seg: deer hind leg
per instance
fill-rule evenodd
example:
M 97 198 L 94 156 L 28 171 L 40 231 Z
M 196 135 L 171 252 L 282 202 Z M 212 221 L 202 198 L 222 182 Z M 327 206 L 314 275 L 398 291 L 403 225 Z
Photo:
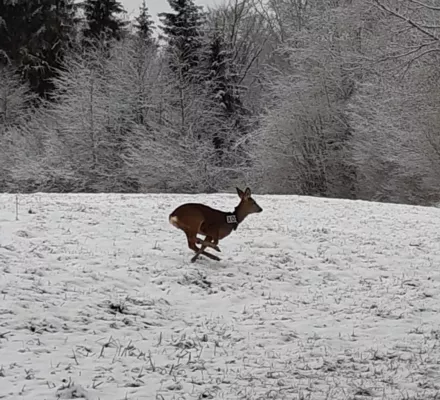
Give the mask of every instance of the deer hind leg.
M 211 239 L 208 235 L 205 239 L 206 240 L 201 240 L 197 238 L 198 237 L 192 238 L 188 237 L 188 242 L 190 243 L 190 240 L 194 240 L 193 245 L 193 247 L 190 246 L 196 253 L 191 260 L 191 262 L 195 262 L 200 255 L 203 255 L 211 259 L 216 261 L 220 261 L 220 258 L 216 256 L 206 252 L 204 250 L 211 244 Z M 200 249 L 198 249 L 195 243 L 198 242 L 199 240 L 201 244 L 202 242 L 202 245 Z

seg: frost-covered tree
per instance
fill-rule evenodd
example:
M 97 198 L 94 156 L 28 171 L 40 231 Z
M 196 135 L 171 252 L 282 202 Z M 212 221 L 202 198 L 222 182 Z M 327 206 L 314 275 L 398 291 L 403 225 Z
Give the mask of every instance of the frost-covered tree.
M 111 57 L 108 63 L 107 80 L 108 88 L 112 93 L 114 100 L 124 111 L 125 118 L 136 123 L 148 127 L 150 121 L 160 107 L 162 101 L 161 97 L 159 77 L 162 66 L 155 44 L 152 42 L 145 42 L 142 38 L 132 37 L 114 45 L 111 52 Z
M 0 66 L 0 132 L 8 127 L 21 125 L 32 114 L 32 105 L 34 104 L 36 96 L 31 91 L 28 84 L 23 83 L 16 71 L 10 66 Z
M 123 164 L 124 139 L 130 128 L 131 119 L 129 115 L 130 109 L 126 101 L 120 102 L 119 94 L 114 89 L 111 71 L 112 60 L 104 49 L 100 47 L 89 51 L 86 56 L 72 56 L 66 64 L 65 70 L 55 82 L 56 88 L 56 103 L 51 111 L 55 124 L 54 134 L 61 145 L 65 165 L 72 169 L 77 177 L 81 178 L 81 185 L 91 191 L 106 190 L 113 188 L 117 190 L 123 190 L 125 183 Z
M 174 71 L 163 71 L 163 75 L 158 78 L 162 85 L 160 109 L 155 110 L 155 118 L 149 121 L 150 131 L 144 128 L 137 131 L 138 138 L 132 147 L 129 158 L 131 166 L 132 175 L 137 177 L 144 191 L 193 192 L 212 192 L 224 189 L 239 170 L 237 166 L 228 168 L 220 164 L 217 151 L 212 141 L 212 133 L 219 129 L 219 122 L 215 113 L 215 107 L 207 94 L 197 86 L 190 84 L 169 85 L 170 80 L 176 79 Z
M 84 55 L 70 55 L 58 77 L 54 79 L 53 103 L 40 108 L 32 120 L 16 129 L 12 134 L 22 145 L 23 150 L 15 155 L 21 160 L 14 165 L 12 175 L 19 188 L 25 187 L 29 190 L 63 191 L 93 191 L 114 189 L 123 191 L 124 185 L 123 171 L 121 159 L 122 155 L 118 150 L 120 135 L 128 127 L 123 122 L 118 104 L 113 103 L 106 80 L 107 55 L 105 50 L 90 50 Z
M 19 160 L 18 155 L 26 149 L 20 139 L 20 135 L 17 135 L 18 131 L 27 124 L 34 118 L 34 107 L 37 102 L 36 95 L 30 88 L 28 84 L 22 82 L 15 70 L 8 66 L 0 66 L 0 190 L 5 190 L 13 186 L 12 171 Z M 27 142 L 32 141 L 34 137 L 30 136 Z M 27 149 L 32 151 L 32 147 Z
M 333 2 L 321 2 L 309 7 L 283 34 L 291 36 L 279 50 L 289 60 L 272 69 L 266 98 L 267 108 L 260 121 L 261 125 L 253 148 L 256 165 L 261 177 L 261 184 L 267 191 L 325 196 L 355 197 L 355 172 L 352 167 L 348 146 L 352 131 L 347 119 L 346 112 L 347 105 L 354 91 L 355 83 L 353 72 L 359 64 L 356 55 L 358 51 L 355 32 L 361 22 L 359 18 L 355 19 L 352 7 L 359 7 L 358 3 L 343 3 L 335 7 Z
M 374 1 L 378 14 L 374 25 L 373 38 L 370 42 L 369 58 L 375 61 L 370 67 L 373 72 L 358 88 L 350 103 L 349 114 L 350 124 L 353 128 L 353 137 L 351 141 L 353 162 L 357 166 L 358 174 L 357 192 L 359 197 L 366 199 L 421 204 L 436 204 L 440 198 L 440 143 L 438 109 L 440 100 L 436 86 L 440 76 L 439 61 L 439 30 L 436 23 L 440 14 L 440 10 L 423 2 L 386 0 L 388 1 Z M 390 35 L 394 31 L 401 32 L 398 36 Z

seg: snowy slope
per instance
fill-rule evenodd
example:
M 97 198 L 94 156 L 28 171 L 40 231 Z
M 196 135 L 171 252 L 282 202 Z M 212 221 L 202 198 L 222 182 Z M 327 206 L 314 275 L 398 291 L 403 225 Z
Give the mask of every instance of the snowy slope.
M 236 195 L 179 196 L 165 195 L 47 195 L 19 196 L 19 220 L 15 221 L 15 195 L 0 195 L 0 398 L 33 400 L 78 398 L 107 400 L 138 399 L 432 399 L 440 397 L 440 209 L 435 209 L 289 196 L 254 196 L 265 211 L 249 217 L 237 231 L 220 243 L 222 261 L 216 262 L 201 257 L 194 265 L 189 262 L 191 255 L 184 234 L 168 224 L 168 214 L 183 201 L 199 201 L 229 211 L 239 202 Z

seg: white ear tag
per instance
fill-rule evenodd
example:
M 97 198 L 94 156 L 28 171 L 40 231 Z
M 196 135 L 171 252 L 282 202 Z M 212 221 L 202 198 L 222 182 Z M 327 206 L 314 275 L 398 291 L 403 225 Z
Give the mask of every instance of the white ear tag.
M 227 215 L 226 218 L 227 223 L 232 224 L 237 223 L 237 220 L 235 215 Z

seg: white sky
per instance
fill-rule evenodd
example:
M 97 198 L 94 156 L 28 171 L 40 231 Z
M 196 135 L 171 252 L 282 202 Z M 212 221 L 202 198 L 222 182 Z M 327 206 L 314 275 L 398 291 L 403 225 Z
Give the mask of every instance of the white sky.
M 167 0 L 146 0 L 146 2 L 149 12 L 152 16 L 157 27 L 159 24 L 159 20 L 157 16 L 158 13 L 169 11 L 170 9 L 169 5 Z M 131 17 L 138 14 L 139 8 L 142 3 L 142 0 L 119 0 L 122 4 L 129 15 Z M 195 4 L 202 6 L 213 6 L 217 4 L 222 4 L 224 0 L 195 0 Z

